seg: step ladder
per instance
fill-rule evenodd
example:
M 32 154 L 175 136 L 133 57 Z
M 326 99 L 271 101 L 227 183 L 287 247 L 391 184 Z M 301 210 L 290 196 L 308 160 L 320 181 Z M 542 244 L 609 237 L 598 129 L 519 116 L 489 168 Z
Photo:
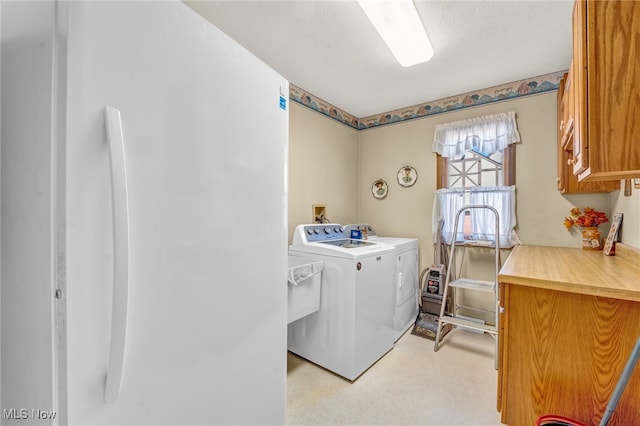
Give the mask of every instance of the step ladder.
M 451 243 L 442 301 L 439 318 L 437 322 L 434 351 L 438 351 L 441 341 L 443 329 L 449 324 L 455 328 L 461 327 L 489 334 L 495 338 L 495 369 L 498 367 L 499 289 L 497 276 L 501 266 L 500 259 L 499 234 L 499 215 L 496 209 L 488 205 L 468 205 L 458 210 L 455 216 L 453 231 L 453 238 Z M 495 256 L 495 270 L 493 281 L 482 280 L 465 277 L 453 278 L 453 271 L 456 266 L 456 251 L 462 249 L 462 255 L 460 263 L 460 272 L 464 263 L 467 248 L 475 247 L 493 248 Z M 466 239 L 460 242 L 456 241 L 460 224 L 460 217 L 468 211 L 486 209 L 492 211 L 495 218 L 495 231 L 496 241 Z M 493 294 L 494 302 L 493 311 L 472 306 L 458 304 L 458 289 L 489 293 Z M 475 321 L 469 316 L 463 317 L 457 313 L 461 308 L 467 311 L 486 312 L 494 314 L 494 325 L 486 325 L 481 322 Z M 449 302 L 450 312 L 446 312 L 447 298 L 452 298 Z

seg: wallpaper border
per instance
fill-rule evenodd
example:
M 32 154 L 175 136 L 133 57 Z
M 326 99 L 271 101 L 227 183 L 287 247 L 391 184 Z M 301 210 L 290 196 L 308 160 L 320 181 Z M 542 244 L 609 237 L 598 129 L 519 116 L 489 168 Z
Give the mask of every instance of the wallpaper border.
M 290 83 L 290 100 L 322 114 L 341 123 L 358 130 L 366 129 L 439 114 L 453 111 L 542 93 L 557 90 L 559 82 L 566 70 L 565 70 L 500 85 L 434 101 L 424 103 L 362 118 L 358 118 L 342 110 Z

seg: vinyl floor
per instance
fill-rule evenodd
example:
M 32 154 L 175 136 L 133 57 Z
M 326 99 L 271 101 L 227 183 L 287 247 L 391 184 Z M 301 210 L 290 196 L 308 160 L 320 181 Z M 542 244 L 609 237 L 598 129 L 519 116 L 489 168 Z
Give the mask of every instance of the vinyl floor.
M 292 425 L 387 425 L 492 426 L 501 425 L 500 414 L 496 409 L 497 372 L 494 367 L 494 340 L 491 336 L 456 329 L 447 335 L 438 352 L 434 352 L 432 340 L 412 335 L 409 330 L 399 339 L 394 348 L 352 383 L 291 353 L 288 353 L 287 402 L 287 424 Z

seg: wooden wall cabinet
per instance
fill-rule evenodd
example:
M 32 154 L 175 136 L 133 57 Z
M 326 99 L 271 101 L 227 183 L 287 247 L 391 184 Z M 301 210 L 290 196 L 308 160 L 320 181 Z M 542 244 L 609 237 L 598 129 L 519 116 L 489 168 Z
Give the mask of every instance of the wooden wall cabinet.
M 620 189 L 620 183 L 618 180 L 614 181 L 590 182 L 579 182 L 577 177 L 572 173 L 572 167 L 574 136 L 574 92 L 572 82 L 572 77 L 573 67 L 571 67 L 568 73 L 563 76 L 559 83 L 557 103 L 558 117 L 557 156 L 557 189 L 563 194 L 608 192 Z
M 574 101 L 573 146 L 570 159 L 573 167 L 573 174 L 577 175 L 579 181 L 600 181 L 640 177 L 640 56 L 636 52 L 640 52 L 640 1 L 609 1 L 577 0 L 574 6 L 573 19 L 573 75 Z
M 558 98 L 559 123 L 558 134 L 558 141 L 561 146 L 566 148 L 570 139 L 573 140 L 574 110 L 574 94 L 572 74 L 573 74 L 573 67 L 571 66 L 568 73 L 564 74 L 559 85 Z

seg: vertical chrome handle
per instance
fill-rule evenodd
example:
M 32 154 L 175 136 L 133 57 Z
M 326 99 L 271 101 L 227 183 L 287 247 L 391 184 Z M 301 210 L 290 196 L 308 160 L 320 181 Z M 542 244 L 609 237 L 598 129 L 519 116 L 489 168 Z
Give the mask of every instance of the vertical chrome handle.
M 118 398 L 122 381 L 126 335 L 128 296 L 129 274 L 129 229 L 127 183 L 124 150 L 124 144 L 120 112 L 117 108 L 107 106 L 105 110 L 106 135 L 110 151 L 113 221 L 113 228 L 114 272 L 110 347 L 108 368 L 107 372 L 104 397 L 106 402 L 111 402 Z

